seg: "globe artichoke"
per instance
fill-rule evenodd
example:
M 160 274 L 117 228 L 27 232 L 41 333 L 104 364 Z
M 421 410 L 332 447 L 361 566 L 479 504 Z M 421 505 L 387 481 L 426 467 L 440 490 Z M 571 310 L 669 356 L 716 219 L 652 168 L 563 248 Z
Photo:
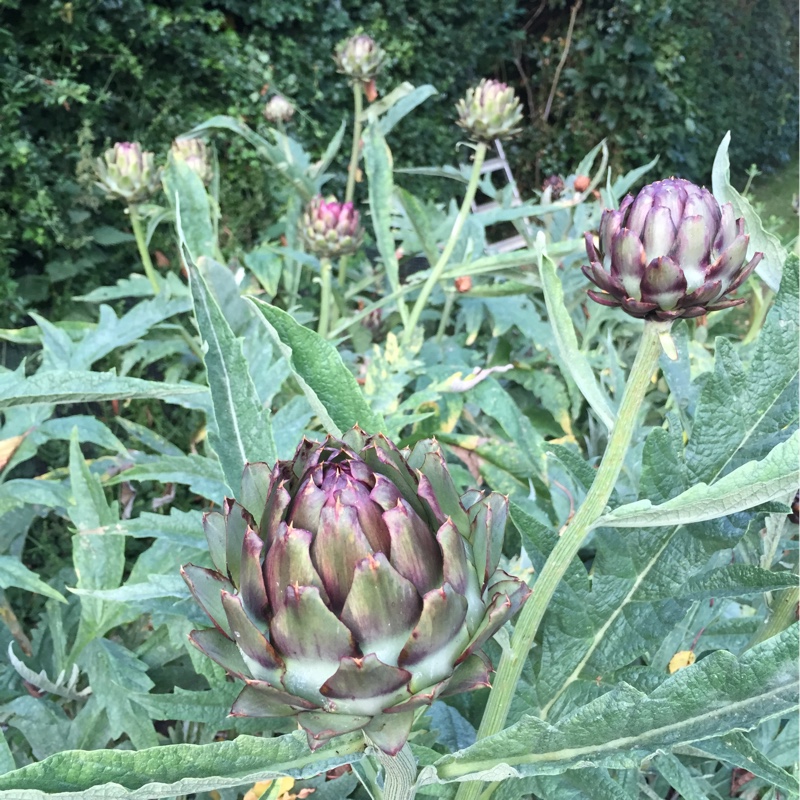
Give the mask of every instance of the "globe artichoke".
M 205 185 L 209 184 L 214 174 L 210 164 L 206 145 L 201 139 L 195 138 L 189 139 L 179 139 L 174 141 L 171 150 L 173 158 L 184 163 L 199 176 Z
M 487 686 L 491 665 L 480 648 L 520 607 L 530 593 L 526 584 L 498 569 L 507 510 L 506 497 L 472 491 L 459 497 L 437 444 L 429 439 L 401 452 L 382 435 L 368 436 L 356 427 L 339 440 L 302 441 L 292 461 L 278 462 L 271 471 L 263 462 L 245 466 L 240 503 L 226 499 L 223 513 L 207 513 L 204 523 L 214 570 L 188 564 L 182 571 L 189 588 L 216 627 L 191 633 L 191 643 L 246 684 L 232 707 L 232 716 L 295 717 L 314 749 L 337 735 L 361 729 L 386 753 L 396 754 L 406 741 L 416 709 L 440 697 Z
M 310 251 L 321 257 L 336 257 L 354 252 L 359 246 L 363 237 L 363 231 L 359 223 L 359 212 L 355 210 L 352 203 L 339 203 L 333 198 L 324 199 L 321 195 L 316 195 L 308 204 L 300 222 L 300 234 Z
M 519 133 L 522 116 L 522 109 L 513 89 L 498 80 L 482 79 L 477 87 L 468 89 L 465 97 L 456 104 L 458 115 L 457 124 L 466 130 L 474 141 L 487 143 L 497 139 L 508 139 Z
M 372 80 L 377 76 L 385 61 L 386 53 L 369 35 L 361 33 L 344 40 L 337 46 L 333 57 L 337 67 L 337 71 L 346 75 L 352 79 L 366 83 Z
M 160 183 L 160 172 L 155 166 L 153 152 L 143 152 L 140 143 L 121 142 L 117 143 L 96 161 L 97 185 L 110 196 L 132 203 L 142 202 L 158 190 Z
M 281 95 L 273 95 L 264 107 L 264 115 L 267 121 L 274 124 L 279 123 L 286 123 L 291 119 L 295 112 L 294 105 Z
M 681 317 L 689 318 L 743 303 L 744 299 L 724 299 L 744 282 L 761 260 L 763 254 L 757 253 L 746 263 L 749 236 L 744 232 L 744 219 L 736 219 L 730 202 L 720 206 L 710 192 L 686 180 L 671 178 L 645 186 L 634 199 L 628 194 L 618 210 L 605 209 L 600 222 L 600 246 L 598 250 L 591 234 L 586 233 L 586 248 L 591 265 L 583 267 L 584 274 L 603 292 L 588 291 L 593 300 L 606 306 L 621 306 L 627 313 L 640 318 L 669 321 Z

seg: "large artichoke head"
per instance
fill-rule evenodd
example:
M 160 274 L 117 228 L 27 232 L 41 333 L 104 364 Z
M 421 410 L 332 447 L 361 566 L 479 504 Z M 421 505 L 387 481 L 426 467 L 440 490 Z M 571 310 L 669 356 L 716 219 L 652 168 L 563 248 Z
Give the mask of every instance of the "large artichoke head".
M 355 81 L 368 82 L 375 78 L 384 64 L 386 57 L 385 51 L 368 35 L 364 33 L 359 33 L 340 42 L 337 46 L 333 57 L 337 67 L 337 71 L 346 75 Z
M 144 201 L 158 190 L 160 183 L 160 172 L 155 166 L 153 153 L 144 151 L 138 142 L 121 142 L 106 151 L 103 157 L 96 160 L 97 185 L 108 195 L 125 201 L 130 204 Z
M 332 258 L 355 252 L 360 245 L 363 237 L 363 230 L 360 225 L 360 215 L 351 202 L 339 203 L 333 196 L 326 199 L 318 194 L 309 201 L 300 222 L 300 234 L 309 250 L 318 256 Z
M 383 752 L 396 755 L 406 741 L 416 709 L 440 697 L 487 686 L 491 664 L 480 648 L 520 607 L 531 592 L 523 582 L 498 569 L 507 511 L 506 497 L 474 491 L 458 496 L 437 443 L 427 440 L 401 452 L 383 436 L 367 436 L 356 427 L 339 440 L 303 441 L 292 461 L 278 462 L 270 472 L 266 464 L 248 464 L 243 474 L 242 504 L 227 499 L 223 512 L 204 517 L 213 570 L 187 564 L 182 575 L 215 627 L 191 633 L 191 643 L 246 684 L 231 710 L 233 716 L 296 717 L 314 749 L 334 736 L 362 729 Z
M 469 89 L 464 97 L 456 105 L 458 115 L 457 124 L 468 132 L 471 138 L 476 141 L 487 143 L 497 139 L 508 139 L 519 133 L 522 114 L 520 103 L 513 89 L 500 81 L 483 78 L 477 86 Z
M 724 299 L 743 283 L 762 259 L 762 253 L 756 253 L 750 261 L 746 259 L 749 237 L 744 231 L 744 219 L 736 219 L 730 202 L 720 206 L 710 191 L 686 180 L 671 178 L 644 186 L 635 199 L 628 194 L 618 210 L 605 210 L 601 219 L 599 249 L 590 233 L 586 233 L 586 248 L 591 265 L 582 267 L 585 274 L 602 292 L 588 291 L 596 302 L 609 306 L 620 306 L 633 317 L 669 321 L 681 317 L 698 317 L 708 312 L 742 304 L 745 299 Z

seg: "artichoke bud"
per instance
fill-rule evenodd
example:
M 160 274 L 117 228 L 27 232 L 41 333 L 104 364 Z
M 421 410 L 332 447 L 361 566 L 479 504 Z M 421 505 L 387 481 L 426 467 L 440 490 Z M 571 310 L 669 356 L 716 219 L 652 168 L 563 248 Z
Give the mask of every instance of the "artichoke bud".
M 386 57 L 386 53 L 368 34 L 360 33 L 340 42 L 336 49 L 333 57 L 337 67 L 337 71 L 346 75 L 356 81 L 367 83 L 375 78 L 384 64 Z
M 601 291 L 588 291 L 597 303 L 622 309 L 633 316 L 650 320 L 670 321 L 681 317 L 690 318 L 744 303 L 745 299 L 724 299 L 743 283 L 761 261 L 763 254 L 758 252 L 747 262 L 749 237 L 745 232 L 743 218 L 736 219 L 730 202 L 720 206 L 710 191 L 683 179 L 672 178 L 646 185 L 635 198 L 628 194 L 618 210 L 608 209 L 602 213 L 598 246 L 590 232 L 585 235 L 589 265 L 582 268 L 584 273 Z
M 456 105 L 458 116 L 457 124 L 468 132 L 470 138 L 478 142 L 488 143 L 494 140 L 511 138 L 520 132 L 520 125 L 522 118 L 522 109 L 513 89 L 500 81 L 489 79 L 482 79 L 477 87 L 469 88 L 465 96 Z
M 355 210 L 352 203 L 339 203 L 333 198 L 324 199 L 321 195 L 316 195 L 308 204 L 300 222 L 300 234 L 309 250 L 320 257 L 337 257 L 351 253 L 359 248 L 363 236 L 363 230 L 359 223 L 359 212 Z
M 213 171 L 210 164 L 206 145 L 203 140 L 196 138 L 180 139 L 174 141 L 171 150 L 172 157 L 177 161 L 183 162 L 194 172 L 198 175 L 205 185 L 209 184 L 213 175 Z
M 103 157 L 96 160 L 97 186 L 105 191 L 108 196 L 118 198 L 130 203 L 142 202 L 157 191 L 160 185 L 160 170 L 155 167 L 153 152 L 144 152 L 139 143 L 122 142 L 115 144 L 113 148 L 106 151 Z
M 552 201 L 557 201 L 564 194 L 565 188 L 564 180 L 558 174 L 551 174 L 543 181 L 542 188 L 543 197 L 547 197 Z
M 507 498 L 474 490 L 459 496 L 437 443 L 427 440 L 401 452 L 382 435 L 368 436 L 356 427 L 339 440 L 302 441 L 292 461 L 278 462 L 273 469 L 262 463 L 247 464 L 243 476 L 240 503 L 227 499 L 222 512 L 206 514 L 204 524 L 214 570 L 186 564 L 181 574 L 215 627 L 191 633 L 191 643 L 246 684 L 232 706 L 232 716 L 294 717 L 307 734 L 312 749 L 341 734 L 363 729 L 384 752 L 394 755 L 405 745 L 416 710 L 442 697 L 488 686 L 491 665 L 481 646 L 519 609 L 531 592 L 525 583 L 498 569 L 508 508 Z
M 273 124 L 284 123 L 288 122 L 294 115 L 295 109 L 291 102 L 281 95 L 273 95 L 264 107 L 264 115 L 267 121 Z

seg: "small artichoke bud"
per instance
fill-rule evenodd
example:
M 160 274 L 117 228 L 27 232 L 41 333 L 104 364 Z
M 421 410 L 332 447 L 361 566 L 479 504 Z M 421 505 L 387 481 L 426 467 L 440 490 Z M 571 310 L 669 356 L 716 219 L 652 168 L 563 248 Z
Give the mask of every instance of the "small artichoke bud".
M 374 79 L 381 69 L 385 61 L 386 53 L 369 35 L 361 33 L 340 42 L 335 51 L 334 57 L 337 67 L 337 71 L 346 75 L 352 79 L 366 83 Z
M 358 249 L 363 237 L 363 231 L 359 223 L 359 213 L 350 202 L 340 203 L 333 198 L 324 199 L 321 195 L 317 195 L 309 202 L 301 219 L 300 233 L 309 250 L 320 257 L 337 257 L 351 253 Z
M 197 138 L 175 140 L 170 151 L 175 160 L 184 162 L 189 168 L 199 176 L 205 185 L 209 184 L 213 175 L 213 171 L 209 162 L 208 153 L 205 142 Z
M 468 132 L 470 138 L 478 142 L 488 143 L 493 140 L 510 138 L 518 134 L 521 130 L 519 126 L 522 118 L 522 109 L 513 89 L 502 82 L 490 79 L 482 79 L 478 86 L 468 89 L 466 96 L 456 104 L 458 115 L 457 124 Z
M 245 465 L 240 496 L 242 503 L 226 499 L 221 512 L 206 513 L 204 523 L 213 569 L 186 564 L 181 571 L 194 597 L 211 620 L 207 628 L 190 633 L 190 642 L 245 685 L 230 710 L 233 717 L 294 717 L 314 750 L 337 735 L 363 730 L 381 751 L 393 756 L 405 745 L 416 711 L 440 698 L 488 686 L 491 664 L 482 646 L 518 611 L 530 594 L 528 585 L 499 568 L 509 499 L 473 490 L 459 496 L 438 443 L 429 439 L 415 443 L 413 450 L 399 450 L 383 435 L 369 436 L 355 427 L 340 440 L 302 441 L 291 461 Z
M 264 115 L 268 122 L 275 124 L 288 122 L 293 116 L 295 112 L 295 108 L 290 101 L 280 95 L 273 95 L 264 107 Z
M 608 209 L 602 213 L 598 248 L 590 232 L 585 235 L 590 265 L 582 268 L 584 273 L 602 292 L 588 291 L 591 298 L 600 304 L 621 308 L 632 316 L 652 320 L 670 321 L 681 317 L 690 318 L 744 303 L 744 299 L 724 299 L 743 283 L 761 261 L 763 254 L 758 252 L 747 262 L 748 236 L 744 231 L 744 218 L 736 219 L 730 202 L 720 206 L 710 191 L 683 179 L 671 178 L 644 186 L 635 199 L 628 194 L 618 210 Z
M 543 194 L 549 191 L 549 196 L 551 200 L 556 201 L 563 195 L 565 188 L 564 180 L 558 174 L 551 174 L 544 181 L 542 187 Z
M 139 143 L 122 142 L 115 144 L 113 148 L 106 151 L 103 157 L 96 160 L 97 186 L 104 190 L 108 196 L 124 200 L 129 204 L 142 202 L 157 191 L 160 185 L 160 170 L 155 167 L 153 152 L 144 152 Z

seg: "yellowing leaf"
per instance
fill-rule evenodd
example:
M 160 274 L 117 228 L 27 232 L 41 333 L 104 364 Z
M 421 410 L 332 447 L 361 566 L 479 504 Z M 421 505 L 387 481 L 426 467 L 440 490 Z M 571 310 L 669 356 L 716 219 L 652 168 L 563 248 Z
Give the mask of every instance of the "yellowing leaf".
M 672 674 L 681 669 L 691 665 L 695 662 L 696 658 L 695 653 L 689 649 L 685 651 L 680 651 L 673 656 L 669 663 L 668 668 L 669 673 Z
M 17 435 L 0 441 L 0 469 L 4 468 L 24 439 L 27 434 Z
M 267 780 L 256 783 L 245 795 L 243 800 L 283 800 L 284 797 L 289 798 L 293 798 L 297 795 L 287 795 L 294 785 L 294 778 L 286 777 L 275 780 Z

